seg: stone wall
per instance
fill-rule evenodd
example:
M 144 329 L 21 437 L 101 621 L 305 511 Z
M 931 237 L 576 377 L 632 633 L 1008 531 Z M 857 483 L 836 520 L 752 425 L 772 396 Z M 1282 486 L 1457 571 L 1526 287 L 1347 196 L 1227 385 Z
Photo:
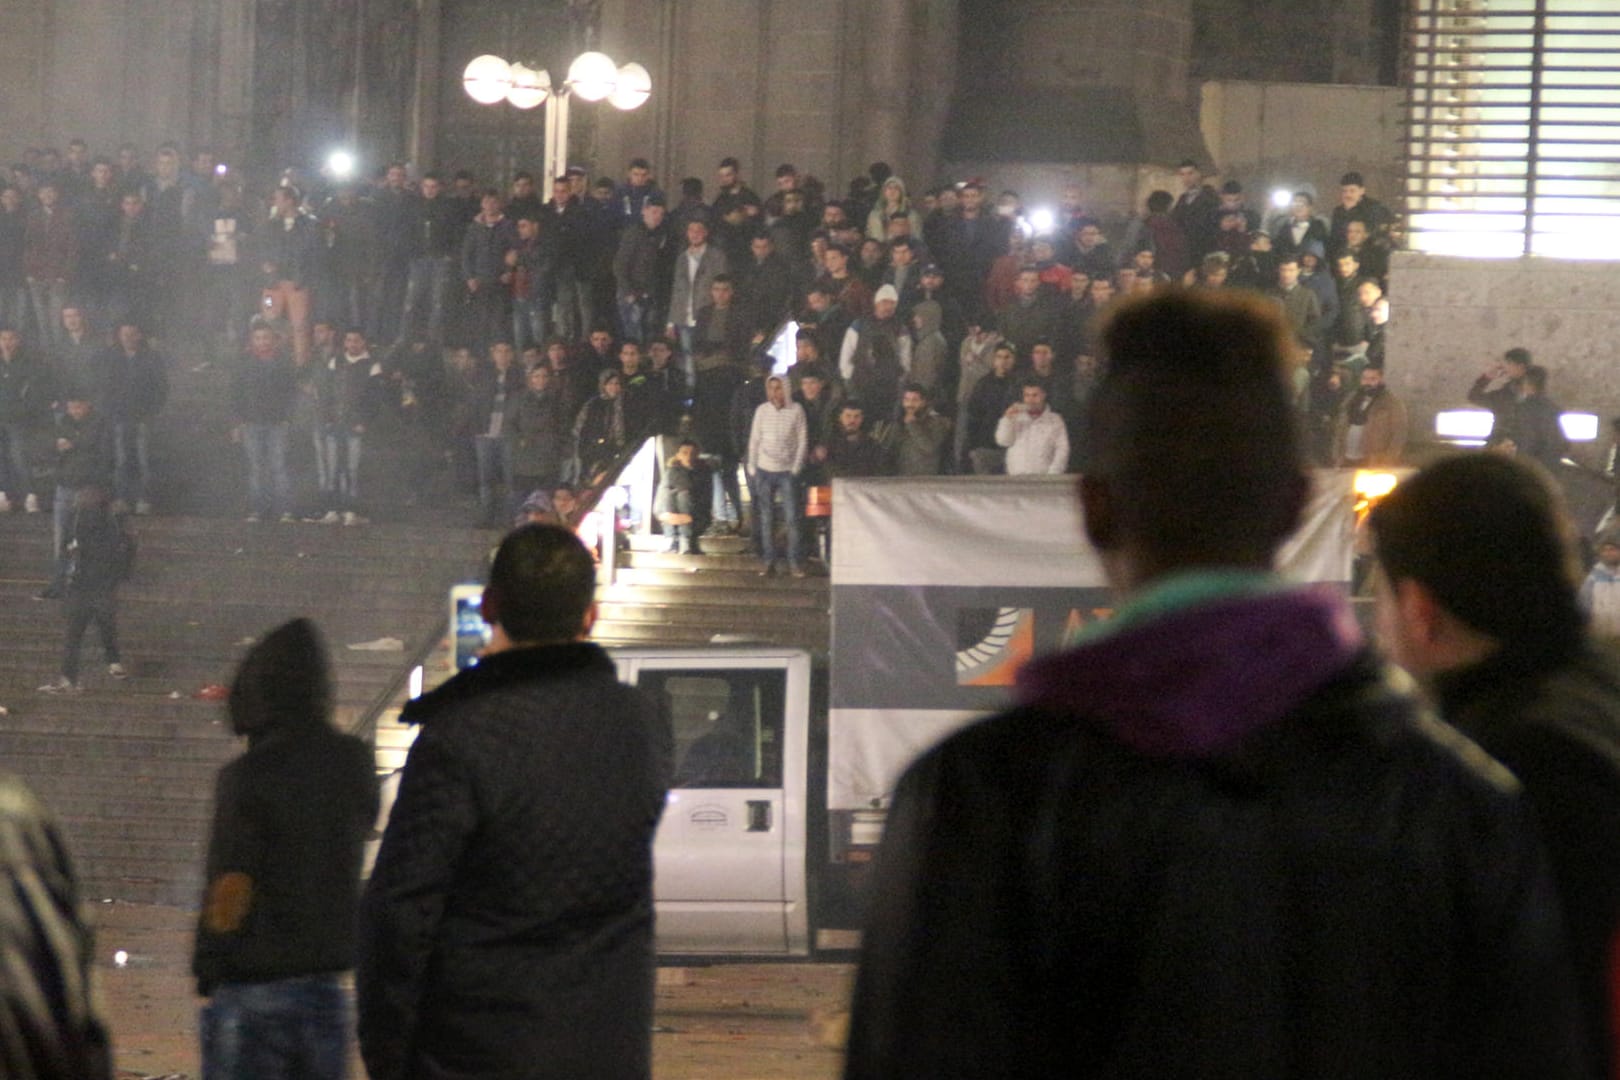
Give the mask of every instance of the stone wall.
M 1606 419 L 1620 414 L 1620 380 L 1616 380 L 1616 350 L 1620 345 L 1620 263 L 1540 259 L 1478 260 L 1400 252 L 1393 257 L 1390 277 L 1391 317 L 1387 349 L 1389 382 L 1408 404 L 1414 436 L 1431 431 L 1437 410 L 1466 406 L 1466 393 L 1475 378 L 1508 348 L 1523 345 L 1550 373 L 1550 395 L 1567 410 L 1594 412 Z
M 1371 195 L 1395 207 L 1402 191 L 1404 120 L 1400 104 L 1403 91 L 1395 87 L 1211 81 L 1201 86 L 1200 124 L 1219 176 L 1243 182 L 1251 205 L 1259 204 L 1274 187 L 1314 186 L 1319 207 L 1324 211 L 1338 200 L 1338 180 L 1345 171 L 1362 171 Z

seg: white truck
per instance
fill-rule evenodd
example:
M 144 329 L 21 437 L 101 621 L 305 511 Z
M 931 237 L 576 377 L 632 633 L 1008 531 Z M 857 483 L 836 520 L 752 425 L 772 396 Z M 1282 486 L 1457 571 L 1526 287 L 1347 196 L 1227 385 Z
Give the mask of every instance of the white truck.
M 830 652 L 825 669 L 804 651 L 756 646 L 615 649 L 622 679 L 653 695 L 674 729 L 677 771 L 655 847 L 659 948 L 666 958 L 800 958 L 846 951 L 856 944 L 863 888 L 896 779 L 916 754 L 965 723 L 1005 705 L 1018 668 L 1032 656 L 1061 647 L 1092 622 L 1108 617 L 1111 600 L 1100 566 L 1084 538 L 1071 477 L 841 480 L 834 488 Z M 1281 552 L 1280 569 L 1289 579 L 1351 588 L 1357 476 L 1349 470 L 1320 472 L 1303 525 Z

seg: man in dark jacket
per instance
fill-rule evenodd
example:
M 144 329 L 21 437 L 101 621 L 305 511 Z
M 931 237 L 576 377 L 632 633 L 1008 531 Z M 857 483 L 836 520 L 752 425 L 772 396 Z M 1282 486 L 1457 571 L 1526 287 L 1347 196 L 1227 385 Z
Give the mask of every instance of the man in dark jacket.
M 616 301 L 621 338 L 643 344 L 665 326 L 677 241 L 666 221 L 667 212 L 663 195 L 655 192 L 646 197 L 636 214 L 636 219 L 622 230 L 614 260 L 613 271 L 617 292 Z
M 151 512 L 147 499 L 150 478 L 149 423 L 165 405 L 169 389 L 165 359 L 148 347 L 140 324 L 127 318 L 117 326 L 116 344 L 103 352 L 99 361 L 95 401 L 97 409 L 112 427 L 116 470 L 116 497 L 133 506 L 137 515 Z
M 210 998 L 202 1011 L 200 1029 L 204 1072 L 209 1076 L 306 1077 L 312 1080 L 342 1080 L 348 1043 L 347 1000 L 339 976 L 354 966 L 356 916 L 364 845 L 380 806 L 370 746 L 331 726 L 332 684 L 325 648 L 313 623 L 298 618 L 271 631 L 242 661 L 229 695 L 232 732 L 248 738 L 248 750 L 220 770 L 216 784 L 204 892 L 191 962 L 199 993 Z
M 71 385 L 63 390 L 64 412 L 57 418 L 55 435 L 56 467 L 53 509 L 53 575 L 48 587 L 35 597 L 42 600 L 60 599 L 64 593 L 69 565 L 66 548 L 71 536 L 75 492 L 84 486 L 111 490 L 114 473 L 114 453 L 111 429 L 94 407 L 89 391 Z
M 291 326 L 296 360 L 301 364 L 307 362 L 311 348 L 312 288 L 318 275 L 321 241 L 316 220 L 303 212 L 300 206 L 301 193 L 294 187 L 284 185 L 277 188 L 272 197 L 274 219 L 260 236 L 262 269 L 265 283 L 263 297 L 270 317 L 285 317 Z
M 1283 584 L 1271 571 L 1276 550 L 1295 529 L 1311 491 L 1287 386 L 1285 329 L 1264 299 L 1185 291 L 1152 296 L 1117 310 L 1101 339 L 1107 366 L 1089 405 L 1087 471 L 1078 483 L 1086 531 L 1125 604 L 1076 647 L 1025 667 L 1016 708 L 957 733 L 918 760 L 899 782 L 884 832 L 854 1000 L 846 1077 L 934 1076 L 1573 1077 L 1586 1075 L 1553 886 L 1511 777 L 1399 689 L 1359 638 L 1354 619 L 1338 594 Z
M 669 736 L 648 699 L 617 681 L 613 662 L 587 638 L 594 622 L 595 570 L 590 553 L 571 532 L 553 525 L 527 525 L 508 535 L 497 551 L 481 605 L 493 638 L 477 665 L 406 707 L 403 718 L 423 725 L 405 766 L 399 792 L 362 905 L 360 959 L 356 980 L 362 1057 L 372 1080 L 458 1076 L 645 1078 L 650 1072 L 654 950 L 651 842 L 667 795 Z
M 287 469 L 288 429 L 297 391 L 296 374 L 290 359 L 278 348 L 274 332 L 267 326 L 252 329 L 249 350 L 233 374 L 231 398 L 235 422 L 234 437 L 243 446 L 247 465 L 249 521 L 254 523 L 262 518 L 292 522 L 290 484 Z
M 38 513 L 40 508 L 32 458 L 35 444 L 42 429 L 49 423 L 54 392 L 46 364 L 24 347 L 20 335 L 14 328 L 0 325 L 0 439 L 3 443 L 3 456 L 0 460 L 6 480 L 0 482 L 0 512 L 10 511 L 14 497 L 31 513 Z
M 1374 510 L 1370 523 L 1381 573 L 1375 576 L 1380 634 L 1397 662 L 1428 683 L 1445 717 L 1515 773 L 1536 816 L 1558 882 L 1596 1076 L 1609 1077 L 1619 1057 L 1614 1007 L 1620 983 L 1620 732 L 1620 666 L 1590 641 L 1570 573 L 1571 554 L 1564 540 L 1561 500 L 1545 478 L 1499 454 L 1445 459 L 1404 482 Z
M 91 623 L 97 627 L 109 676 L 119 681 L 128 676 L 122 664 L 116 629 L 116 590 L 128 571 L 129 548 L 122 514 L 113 514 L 106 489 L 87 485 L 74 493 L 74 509 L 66 552 L 69 563 L 64 592 L 67 629 L 60 677 L 39 687 L 41 693 L 72 694 L 80 690 L 78 679 L 82 640 Z

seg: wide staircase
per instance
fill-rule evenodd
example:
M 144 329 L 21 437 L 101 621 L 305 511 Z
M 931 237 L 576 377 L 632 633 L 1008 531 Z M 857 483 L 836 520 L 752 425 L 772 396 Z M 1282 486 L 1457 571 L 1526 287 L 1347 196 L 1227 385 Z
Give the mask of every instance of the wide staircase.
M 140 548 L 135 574 L 120 592 L 119 631 L 128 680 L 110 680 L 95 632 L 86 635 L 78 695 L 46 695 L 35 689 L 59 672 L 65 621 L 60 603 L 32 600 L 45 583 L 51 548 L 49 516 L 1 515 L 0 642 L 8 661 L 0 667 L 0 764 L 24 778 L 61 818 L 88 897 L 187 905 L 197 902 L 215 772 L 246 745 L 231 734 L 224 701 L 210 698 L 204 688 L 229 684 L 237 663 L 255 638 L 286 619 L 305 615 L 321 626 L 334 664 L 338 724 L 346 728 L 366 727 L 371 714 L 396 696 L 408 658 L 426 653 L 444 633 L 447 588 L 459 580 L 477 580 L 495 534 L 420 524 L 348 528 L 313 525 L 253 525 L 221 519 L 158 516 L 136 519 Z

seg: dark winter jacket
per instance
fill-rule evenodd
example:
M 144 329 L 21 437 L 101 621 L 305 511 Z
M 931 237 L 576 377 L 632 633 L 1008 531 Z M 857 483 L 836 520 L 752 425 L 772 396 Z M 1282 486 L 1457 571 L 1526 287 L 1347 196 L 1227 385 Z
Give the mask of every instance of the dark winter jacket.
M 668 730 L 643 695 L 617 682 L 612 661 L 593 643 L 525 647 L 490 656 L 405 708 L 403 719 L 424 725 L 407 761 L 395 805 L 362 906 L 360 963 L 357 978 L 360 1046 L 371 1080 L 445 1080 L 450 1077 L 645 1078 L 649 1074 L 654 962 L 651 842 L 664 804 L 669 772 Z
M 142 422 L 151 419 L 164 407 L 169 389 L 164 358 L 150 349 L 143 347 L 132 355 L 115 345 L 103 351 L 96 364 L 99 378 L 94 397 L 97 410 L 112 423 Z
M 297 374 L 290 358 L 280 353 L 269 359 L 261 359 L 250 354 L 241 359 L 232 379 L 231 396 L 233 415 L 239 422 L 257 424 L 286 423 L 291 417 L 297 393 Z
M 114 453 L 111 429 L 100 413 L 92 409 L 82 420 L 76 420 L 65 411 L 56 420 L 56 438 L 67 442 L 67 449 L 57 448 L 56 485 L 73 490 L 86 486 L 109 486 L 113 481 Z
M 293 283 L 295 287 L 305 287 L 313 283 L 319 267 L 322 251 L 322 243 L 318 225 L 313 217 L 299 213 L 292 218 L 290 228 L 284 220 L 272 221 L 258 236 L 261 263 L 269 267 L 265 277 L 272 283 L 284 281 Z
M 1553 884 L 1511 777 L 1394 686 L 1358 644 L 1343 601 L 1307 590 L 1224 598 L 1157 615 L 1025 669 L 1020 707 L 958 733 L 919 759 L 900 782 L 884 834 L 856 989 L 846 1077 L 1243 1077 L 1251 1080 L 1450 1077 L 1559 1078 L 1586 1076 Z
M 512 473 L 517 476 L 538 478 L 546 482 L 557 481 L 572 452 L 570 427 L 561 393 L 553 387 L 542 393 L 526 390 L 510 405 L 503 429 L 510 442 Z
M 8 425 L 41 426 L 49 421 L 53 390 L 47 366 L 32 357 L 24 350 L 20 350 L 10 362 L 0 360 L 0 422 Z
M 327 427 L 354 429 L 371 423 L 382 412 L 388 387 L 382 364 L 368 354 L 351 361 L 346 354 L 340 354 L 327 362 L 326 370 L 322 373 L 319 397 L 320 422 Z
M 127 524 L 122 515 L 115 515 L 106 504 L 89 506 L 74 506 L 69 521 L 66 553 L 69 561 L 65 589 L 70 600 L 105 602 L 112 598 L 128 567 L 120 555 L 121 539 Z
M 230 690 L 229 707 L 233 732 L 249 737 L 248 751 L 221 769 L 216 783 L 214 813 L 207 856 L 206 885 L 191 966 L 202 995 L 225 983 L 255 983 L 352 968 L 363 847 L 378 813 L 378 791 L 370 746 L 331 727 L 331 678 L 321 637 L 309 621 L 298 619 L 276 628 L 246 654 Z
M 482 287 L 494 287 L 500 278 L 509 271 L 504 260 L 506 253 L 517 246 L 518 241 L 515 224 L 508 218 L 502 217 L 491 223 L 476 218 L 464 233 L 461 250 L 461 274 L 464 279 L 480 281 Z
M 1585 643 L 1572 652 L 1513 649 L 1477 665 L 1438 677 L 1435 686 L 1445 718 L 1508 767 L 1524 785 L 1525 799 L 1533 809 L 1558 882 L 1597 1075 L 1608 1078 L 1620 1053 L 1620 1031 L 1616 1031 L 1614 1005 L 1620 984 L 1620 834 L 1620 665 L 1611 653 Z

